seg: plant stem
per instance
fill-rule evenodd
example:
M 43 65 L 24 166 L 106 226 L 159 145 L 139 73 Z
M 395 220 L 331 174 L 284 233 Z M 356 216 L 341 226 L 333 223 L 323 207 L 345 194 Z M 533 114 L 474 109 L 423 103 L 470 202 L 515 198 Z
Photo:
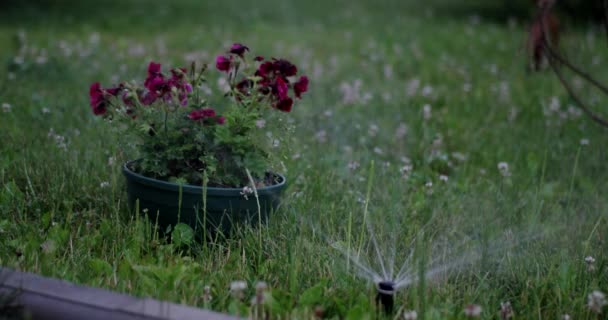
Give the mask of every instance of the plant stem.
M 258 266 L 261 262 L 262 252 L 262 227 L 261 208 L 258 195 L 257 189 L 255 183 L 249 170 L 246 167 L 246 173 L 251 184 L 253 189 L 257 205 L 258 211 L 258 245 L 259 249 L 258 254 Z
M 371 188 L 373 183 L 374 173 L 374 160 L 372 160 L 370 166 L 370 171 L 368 181 L 366 196 L 364 207 L 363 222 L 362 227 L 361 225 L 361 230 L 358 249 L 356 254 L 360 254 L 361 249 L 363 244 L 363 234 L 366 227 L 367 220 L 368 206 L 370 198 L 371 192 Z
M 574 183 L 575 178 L 578 164 L 579 159 L 581 151 L 582 146 L 579 146 L 576 153 L 575 160 L 571 177 L 571 180 L 568 194 L 567 205 L 568 206 L 570 205 L 571 197 L 573 191 Z

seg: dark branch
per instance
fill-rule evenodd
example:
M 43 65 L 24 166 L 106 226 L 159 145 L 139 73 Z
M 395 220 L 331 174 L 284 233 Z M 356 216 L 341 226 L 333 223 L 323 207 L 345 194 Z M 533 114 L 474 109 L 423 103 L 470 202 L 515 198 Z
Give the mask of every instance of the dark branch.
M 565 78 L 556 62 L 560 63 L 587 80 L 603 91 L 604 93 L 608 94 L 608 88 L 572 64 L 566 59 L 562 57 L 557 52 L 552 46 L 549 37 L 548 28 L 545 19 L 543 19 L 543 15 L 548 13 L 549 8 L 543 8 L 543 14 L 540 15 L 543 35 L 542 39 L 545 49 L 543 53 L 547 59 L 551 68 L 558 78 L 563 87 L 565 88 L 570 96 L 579 107 L 594 121 L 603 126 L 608 128 L 608 120 L 593 112 L 577 94 L 571 85 Z
M 562 56 L 547 42 L 546 43 L 545 47 L 547 50 L 549 55 L 553 57 L 560 63 L 564 65 L 577 74 L 595 86 L 608 95 L 608 87 L 600 82 L 584 71 L 574 65 L 569 61 Z
M 551 56 L 547 55 L 548 60 L 549 64 L 556 75 L 560 81 L 562 85 L 567 91 L 576 104 L 593 120 L 603 126 L 608 128 L 608 121 L 595 113 L 589 108 L 586 105 L 577 95 L 572 87 L 567 81 L 559 69 L 559 67 L 555 64 L 555 60 Z

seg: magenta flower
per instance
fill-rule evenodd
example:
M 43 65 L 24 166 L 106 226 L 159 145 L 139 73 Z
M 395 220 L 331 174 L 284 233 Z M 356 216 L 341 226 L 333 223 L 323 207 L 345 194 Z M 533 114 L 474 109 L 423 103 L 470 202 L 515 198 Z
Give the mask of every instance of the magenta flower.
M 229 58 L 223 55 L 221 55 L 216 58 L 216 68 L 221 71 L 226 72 L 227 72 L 230 70 L 231 64 L 231 58 Z
M 204 109 L 195 110 L 191 112 L 188 114 L 188 118 L 189 118 L 196 121 L 199 120 L 203 120 L 209 118 L 215 117 L 216 115 L 216 111 L 210 108 L 202 108 Z
M 286 60 L 282 59 L 274 59 L 273 63 L 274 67 L 275 70 L 285 77 L 288 77 L 296 75 L 297 71 L 297 67 L 290 62 Z
M 176 88 L 178 93 L 178 98 L 182 106 L 186 106 L 188 102 L 188 93 L 192 92 L 192 85 L 187 81 L 186 77 L 187 69 L 183 68 L 178 69 L 171 69 L 172 76 L 167 82 L 168 90 L 165 94 L 165 98 L 171 98 L 170 93 L 172 88 Z
M 301 76 L 298 81 L 294 84 L 294 88 L 295 96 L 299 99 L 301 99 L 301 94 L 306 92 L 308 89 L 308 84 L 309 82 L 307 77 L 305 76 Z
M 288 98 L 288 88 L 289 90 L 288 82 L 286 81 L 281 77 L 277 77 L 273 92 L 274 93 L 276 94 L 279 100 L 284 100 Z
M 242 58 L 245 52 L 250 50 L 249 49 L 249 48 L 239 43 L 234 43 L 231 47 L 229 51 L 230 53 L 235 54 L 241 57 Z
M 144 86 L 152 91 L 155 91 L 151 89 L 150 88 L 152 82 L 153 84 L 153 82 L 157 84 L 161 82 L 164 82 L 164 78 L 161 72 L 161 64 L 153 62 L 149 62 L 148 71 L 148 75 L 146 79 L 145 78 Z
M 148 70 L 148 75 L 155 75 L 160 74 L 161 70 L 161 65 L 160 63 L 156 63 L 152 61 L 149 63 Z
M 280 100 L 276 103 L 275 108 L 284 112 L 290 112 L 292 108 L 293 102 L 293 101 L 291 98 L 287 97 L 286 99 Z
M 219 116 L 216 118 L 216 122 L 221 125 L 223 125 L 225 122 L 225 117 L 221 116 Z
M 274 71 L 274 65 L 271 61 L 267 61 L 259 65 L 257 72 L 256 70 L 256 75 L 258 76 L 265 77 Z
M 95 115 L 102 115 L 106 113 L 107 102 L 104 96 L 104 92 L 99 82 L 91 84 L 89 92 L 90 98 L 90 103 L 92 110 Z

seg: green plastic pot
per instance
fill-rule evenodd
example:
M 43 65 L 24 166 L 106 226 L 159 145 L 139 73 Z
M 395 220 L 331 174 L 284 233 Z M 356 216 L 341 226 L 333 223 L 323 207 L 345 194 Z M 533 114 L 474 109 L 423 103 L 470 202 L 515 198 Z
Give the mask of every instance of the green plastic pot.
M 280 197 L 286 186 L 286 178 L 282 175 L 273 173 L 278 179 L 278 184 L 257 189 L 258 197 L 256 202 L 256 196 L 252 194 L 245 198 L 241 188 L 206 187 L 206 202 L 203 201 L 203 186 L 181 185 L 144 176 L 133 171 L 129 167 L 138 160 L 128 161 L 123 166 L 123 173 L 126 178 L 127 186 L 128 202 L 131 209 L 144 213 L 163 230 L 178 223 L 185 223 L 194 229 L 197 236 L 203 235 L 200 231 L 206 229 L 211 236 L 220 231 L 227 236 L 236 223 L 256 226 L 259 222 L 266 223 L 271 212 L 277 209 L 280 204 Z M 180 203 L 180 187 L 181 189 L 181 206 Z

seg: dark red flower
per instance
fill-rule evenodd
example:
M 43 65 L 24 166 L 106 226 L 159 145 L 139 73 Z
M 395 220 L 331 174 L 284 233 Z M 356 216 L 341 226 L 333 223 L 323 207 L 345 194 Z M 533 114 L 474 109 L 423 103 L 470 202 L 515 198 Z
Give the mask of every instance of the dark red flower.
M 297 71 L 297 67 L 290 62 L 286 60 L 282 59 L 274 59 L 273 65 L 275 70 L 285 77 L 288 77 L 296 75 Z
M 188 114 L 188 118 L 192 119 L 193 120 L 198 120 L 215 117 L 216 115 L 216 111 L 210 108 L 202 108 L 204 109 L 195 110 L 191 112 Z
M 264 57 L 262 56 L 256 56 L 254 59 L 255 61 L 260 62 L 264 60 Z
M 221 125 L 223 125 L 225 122 L 225 117 L 221 116 L 217 116 L 219 117 L 216 117 L 216 122 Z
M 144 82 L 144 86 L 153 94 L 151 95 L 145 95 L 148 97 L 145 100 L 149 102 L 155 100 L 157 96 L 162 96 L 167 90 L 168 87 L 163 75 L 161 72 L 161 65 L 158 63 L 150 62 L 148 69 L 148 75 Z
M 219 55 L 221 56 L 217 56 L 216 61 L 216 68 L 221 71 L 226 72 L 227 72 L 230 70 L 231 64 L 231 58 L 229 58 L 223 55 Z
M 165 98 L 171 98 L 172 87 L 177 89 L 178 97 L 179 101 L 182 106 L 186 106 L 188 102 L 188 93 L 192 92 L 192 85 L 187 81 L 186 77 L 187 69 L 183 68 L 178 69 L 171 69 L 172 76 L 167 82 L 168 89 L 166 89 Z
M 161 70 L 161 65 L 160 63 L 156 63 L 152 61 L 149 63 L 148 70 L 148 75 L 155 75 L 160 74 Z
M 294 88 L 295 96 L 299 99 L 301 99 L 301 94 L 306 92 L 308 89 L 308 84 L 309 82 L 307 77 L 305 76 L 301 76 L 298 81 L 294 84 Z
M 164 80 L 162 76 L 154 76 L 156 77 L 148 78 L 146 81 L 145 87 L 152 92 L 153 92 L 158 95 L 162 95 L 167 91 L 169 90 L 169 86 L 167 82 Z
M 256 75 L 263 77 L 267 76 L 275 70 L 275 66 L 274 65 L 271 61 L 267 61 L 259 65 L 257 72 L 256 70 Z
M 273 92 L 278 98 L 278 100 L 284 100 L 288 98 L 288 91 L 289 87 L 287 82 L 281 77 L 277 77 L 275 85 L 273 88 Z
M 120 83 L 117 87 L 109 88 L 105 89 L 105 92 L 108 93 L 108 94 L 116 97 L 124 88 L 124 84 Z
M 238 83 L 237 83 L 236 87 L 239 92 L 244 95 L 247 96 L 250 94 L 250 89 L 253 85 L 253 81 L 248 79 L 243 79 L 243 80 Z
M 91 84 L 89 92 L 90 98 L 90 103 L 92 110 L 95 115 L 102 115 L 106 113 L 107 102 L 104 96 L 104 92 L 99 82 Z
M 234 43 L 231 47 L 229 51 L 230 53 L 235 54 L 241 57 L 243 57 L 243 56 L 246 51 L 249 51 L 249 48 L 239 43 Z
M 293 101 L 291 98 L 287 97 L 286 99 L 280 100 L 276 103 L 275 107 L 280 110 L 284 112 L 290 112 L 292 108 L 293 102 Z
M 146 91 L 144 92 L 143 92 L 138 95 L 139 97 L 140 102 L 145 105 L 150 105 L 155 102 L 158 97 L 156 94 L 150 91 Z

